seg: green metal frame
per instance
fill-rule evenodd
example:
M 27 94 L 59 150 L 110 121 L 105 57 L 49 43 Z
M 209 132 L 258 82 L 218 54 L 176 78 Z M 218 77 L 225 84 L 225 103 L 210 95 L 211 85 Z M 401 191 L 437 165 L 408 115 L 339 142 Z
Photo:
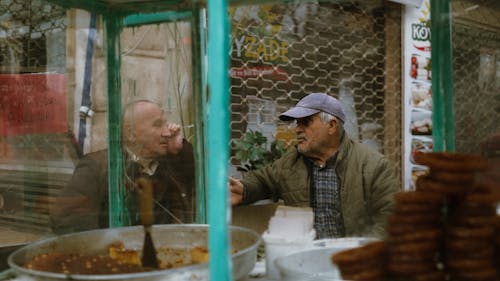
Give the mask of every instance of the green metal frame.
M 119 1 L 91 0 L 46 0 L 65 8 L 71 8 L 82 9 L 94 13 L 106 15 L 112 13 L 116 15 L 127 15 L 141 13 L 155 13 L 159 11 L 175 11 L 188 10 L 199 3 L 197 1 L 193 2 L 180 0 L 160 0 L 138 1 L 133 1 L 129 2 Z
M 73 8 L 78 9 L 82 9 L 91 12 L 99 14 L 107 14 L 110 10 L 109 5 L 106 4 L 100 1 L 88 0 L 90 1 L 80 0 L 46 0 L 52 3 L 56 4 L 67 9 Z
M 116 227 L 128 225 L 130 221 L 126 214 L 128 214 L 124 200 L 125 190 L 122 180 L 123 176 L 123 164 L 121 142 L 121 78 L 120 71 L 121 67 L 120 40 L 121 24 L 119 15 L 110 14 L 104 18 L 106 30 L 106 44 L 107 80 L 108 104 L 108 152 L 109 210 L 109 223 L 110 227 Z
M 129 27 L 147 24 L 151 24 L 176 21 L 187 20 L 192 19 L 192 11 L 185 11 L 173 12 L 169 11 L 167 12 L 162 12 L 147 14 L 134 14 L 126 16 L 123 21 L 124 26 Z
M 47 0 L 65 8 L 75 8 L 102 15 L 105 27 L 108 109 L 108 144 L 109 218 L 109 227 L 117 227 L 130 225 L 131 220 L 124 201 L 123 168 L 121 141 L 121 75 L 120 35 L 124 27 L 128 27 L 184 20 L 190 20 L 192 24 L 192 36 L 193 88 L 196 118 L 194 150 L 195 148 L 196 186 L 196 223 L 207 223 L 206 182 L 206 172 L 209 165 L 206 161 L 206 147 L 210 144 L 205 140 L 206 132 L 205 120 L 208 96 L 207 91 L 207 69 L 205 43 L 205 36 L 207 28 L 204 26 L 206 21 L 204 9 L 194 8 L 180 10 L 173 1 L 152 1 L 144 3 L 115 6 L 107 5 L 100 1 L 88 0 Z M 225 87 L 226 97 L 229 90 L 228 82 L 226 80 Z M 226 146 L 218 145 L 219 149 L 227 151 Z M 229 46 L 226 53 L 226 61 L 228 61 Z M 226 157 L 224 164 L 226 169 L 228 157 Z M 221 257 L 212 260 L 225 261 Z M 227 206 L 217 203 L 212 206 Z M 161 9 L 171 9 L 161 13 Z M 226 202 L 225 198 L 217 201 Z M 221 195 L 212 194 L 214 198 Z M 222 111 L 229 112 L 226 107 Z M 228 121 L 226 127 L 230 128 Z M 210 245 L 210 248 L 218 247 Z
M 451 28 L 451 5 L 450 0 L 430 0 L 431 8 L 431 41 L 432 85 L 433 107 L 433 117 L 432 115 L 433 127 L 434 151 L 455 151 L 455 129 L 453 82 Z
M 205 190 L 206 182 L 205 148 L 207 144 L 202 141 L 206 133 L 204 124 L 206 113 L 206 75 L 207 71 L 205 60 L 206 53 L 205 48 L 205 20 L 203 9 L 195 8 L 197 2 L 187 5 L 187 2 L 158 0 L 145 2 L 135 2 L 115 4 L 108 4 L 102 1 L 92 0 L 46 0 L 50 2 L 68 9 L 71 8 L 82 9 L 102 16 L 104 21 L 106 36 L 107 91 L 108 99 L 108 151 L 109 211 L 109 227 L 117 227 L 130 225 L 131 220 L 127 215 L 126 205 L 124 201 L 123 164 L 121 142 L 121 58 L 120 35 L 123 28 L 149 24 L 153 24 L 186 20 L 191 20 L 192 26 L 193 78 L 194 85 L 193 89 L 196 115 L 195 139 L 196 185 L 197 189 L 196 194 L 197 223 L 206 223 L 206 194 Z
M 117 227 L 130 225 L 130 218 L 126 216 L 127 212 L 124 200 L 123 170 L 121 142 L 121 82 L 120 68 L 121 64 L 120 47 L 120 34 L 123 28 L 141 25 L 184 20 L 192 20 L 192 33 L 197 36 L 193 38 L 193 61 L 193 65 L 197 66 L 194 70 L 194 93 L 202 92 L 201 96 L 195 93 L 196 113 L 195 121 L 196 123 L 195 140 L 203 140 L 205 133 L 203 129 L 204 115 L 206 105 L 202 83 L 206 83 L 206 79 L 203 79 L 203 73 L 207 71 L 203 63 L 194 63 L 201 60 L 197 57 L 205 54 L 202 42 L 204 38 L 203 32 L 197 32 L 200 25 L 200 20 L 193 17 L 193 11 L 182 11 L 180 12 L 159 12 L 148 14 L 132 14 L 126 15 L 119 13 L 109 13 L 103 15 L 106 28 L 106 52 L 108 83 L 108 113 L 109 135 L 108 142 L 109 172 L 108 176 L 109 186 L 109 209 L 110 213 L 109 222 L 110 227 Z M 206 201 L 205 188 L 204 145 L 202 141 L 196 141 L 195 148 L 196 174 L 198 175 L 196 179 L 197 192 L 196 205 L 197 212 L 196 223 L 206 223 Z M 195 10 L 196 15 L 200 14 Z
M 211 252 L 210 272 L 212 280 L 230 281 L 232 277 L 228 227 L 229 222 L 228 178 L 227 164 L 229 160 L 229 79 L 227 70 L 229 66 L 229 24 L 226 0 L 215 2 L 209 1 L 208 7 L 214 20 L 209 21 L 208 32 L 213 35 L 208 38 L 208 55 L 205 51 L 205 17 L 202 9 L 178 12 L 159 12 L 148 14 L 131 14 L 109 13 L 105 15 L 106 25 L 108 86 L 109 136 L 109 176 L 110 226 L 114 227 L 128 225 L 128 218 L 124 217 L 125 205 L 123 201 L 122 164 L 120 140 L 121 133 L 120 56 L 119 34 L 124 26 L 133 26 L 179 20 L 192 19 L 193 57 L 194 70 L 193 75 L 195 99 L 197 128 L 195 132 L 196 166 L 197 180 L 197 223 L 207 223 L 206 210 L 208 206 L 209 236 L 209 245 Z M 205 186 L 210 186 L 208 205 L 206 206 Z M 210 97 L 207 92 L 207 83 L 212 92 Z M 208 70 L 205 61 L 206 54 L 208 59 Z M 207 80 L 206 73 L 211 73 Z
M 229 72 L 229 49 L 230 29 L 228 15 L 228 9 L 226 0 L 209 0 L 207 9 L 208 15 L 208 72 L 209 100 L 207 110 L 207 150 L 206 159 L 208 167 L 207 179 L 208 193 L 208 211 L 210 259 L 210 280 L 227 281 L 232 279 L 232 262 L 229 244 L 228 226 L 231 217 L 227 214 L 230 209 L 228 197 L 228 175 L 230 128 L 230 112 Z
M 196 218 L 196 222 L 201 223 L 207 223 L 206 189 L 205 191 L 206 181 L 207 165 L 204 160 L 206 154 L 205 149 L 207 144 L 204 142 L 206 134 L 204 118 L 207 116 L 206 111 L 207 106 L 206 101 L 208 100 L 206 88 L 207 80 L 206 49 L 206 40 L 205 36 L 206 32 L 206 18 L 204 9 L 197 9 L 193 11 L 192 30 L 192 54 L 193 76 L 193 92 L 200 94 L 194 96 L 196 107 L 195 122 L 200 125 L 195 127 L 196 140 L 195 145 L 196 155 L 201 157 L 196 157 L 196 184 L 197 188 L 196 197 L 197 207 Z

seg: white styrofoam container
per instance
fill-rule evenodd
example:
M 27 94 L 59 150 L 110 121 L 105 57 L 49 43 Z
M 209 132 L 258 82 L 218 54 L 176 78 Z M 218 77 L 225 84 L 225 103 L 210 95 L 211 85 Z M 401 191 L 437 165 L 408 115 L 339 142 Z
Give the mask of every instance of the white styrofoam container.
M 346 238 L 330 239 L 315 240 L 309 248 L 276 258 L 275 263 L 275 268 L 279 270 L 281 280 L 286 281 L 327 281 L 337 281 L 342 280 L 339 270 L 332 262 L 331 258 L 334 253 L 351 248 L 358 247 L 370 242 L 378 240 L 373 238 L 353 237 Z
M 277 258 L 310 248 L 313 246 L 313 241 L 316 234 L 314 228 L 307 236 L 299 238 L 288 238 L 286 237 L 273 235 L 266 231 L 262 237 L 265 243 L 266 261 L 266 277 L 273 279 L 278 279 L 280 275 L 279 270 L 276 268 L 275 261 Z

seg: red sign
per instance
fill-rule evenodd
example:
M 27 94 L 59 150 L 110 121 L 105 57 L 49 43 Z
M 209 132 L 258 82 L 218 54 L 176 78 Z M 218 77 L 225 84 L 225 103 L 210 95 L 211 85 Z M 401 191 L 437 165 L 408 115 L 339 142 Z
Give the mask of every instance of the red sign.
M 0 136 L 6 136 L 47 133 L 55 133 L 64 132 L 68 130 L 67 119 L 66 94 L 66 87 L 65 76 L 62 74 L 0 74 Z
M 231 68 L 230 73 L 230 77 L 235 78 L 253 78 L 261 76 L 265 76 L 270 77 L 274 80 L 278 80 L 283 81 L 287 79 L 288 74 L 284 70 L 280 68 L 276 68 L 272 66 L 256 66 L 254 67 L 235 67 Z

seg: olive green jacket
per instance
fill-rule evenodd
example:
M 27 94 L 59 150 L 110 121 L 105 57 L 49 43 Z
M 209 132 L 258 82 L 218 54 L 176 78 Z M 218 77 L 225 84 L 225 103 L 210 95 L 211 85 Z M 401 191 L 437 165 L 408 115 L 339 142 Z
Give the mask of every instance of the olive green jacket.
M 394 169 L 390 165 L 384 156 L 359 143 L 344 137 L 338 152 L 336 170 L 340 183 L 341 206 L 345 229 L 345 236 L 362 236 L 384 238 L 385 232 L 386 216 L 392 212 L 394 204 L 393 194 L 401 190 L 396 181 Z M 255 171 L 249 172 L 242 181 L 245 189 L 244 204 L 251 203 L 262 199 L 271 198 L 275 200 L 283 199 L 285 205 L 305 207 L 311 205 L 310 191 L 312 184 L 311 167 L 305 157 L 298 153 L 296 148 L 292 147 L 279 159 L 263 168 Z

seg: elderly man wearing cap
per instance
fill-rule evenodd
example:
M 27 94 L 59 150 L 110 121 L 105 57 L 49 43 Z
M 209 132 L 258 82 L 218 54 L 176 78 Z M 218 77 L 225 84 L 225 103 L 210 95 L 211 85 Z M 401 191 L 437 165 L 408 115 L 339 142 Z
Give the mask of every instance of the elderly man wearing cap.
M 393 211 L 393 194 L 400 190 L 395 178 L 395 172 L 384 156 L 351 139 L 345 134 L 343 126 L 345 115 L 338 100 L 324 93 L 314 93 L 308 95 L 298 102 L 296 106 L 281 114 L 279 118 L 284 121 L 296 121 L 297 145 L 288 149 L 282 157 L 264 168 L 248 173 L 242 181 L 230 177 L 231 204 L 235 205 L 252 203 L 265 198 L 282 199 L 286 205 L 303 207 L 308 206 L 312 207 L 314 212 L 314 227 L 317 233 L 317 238 L 330 238 L 352 236 L 382 237 L 386 234 L 384 228 L 386 217 Z

